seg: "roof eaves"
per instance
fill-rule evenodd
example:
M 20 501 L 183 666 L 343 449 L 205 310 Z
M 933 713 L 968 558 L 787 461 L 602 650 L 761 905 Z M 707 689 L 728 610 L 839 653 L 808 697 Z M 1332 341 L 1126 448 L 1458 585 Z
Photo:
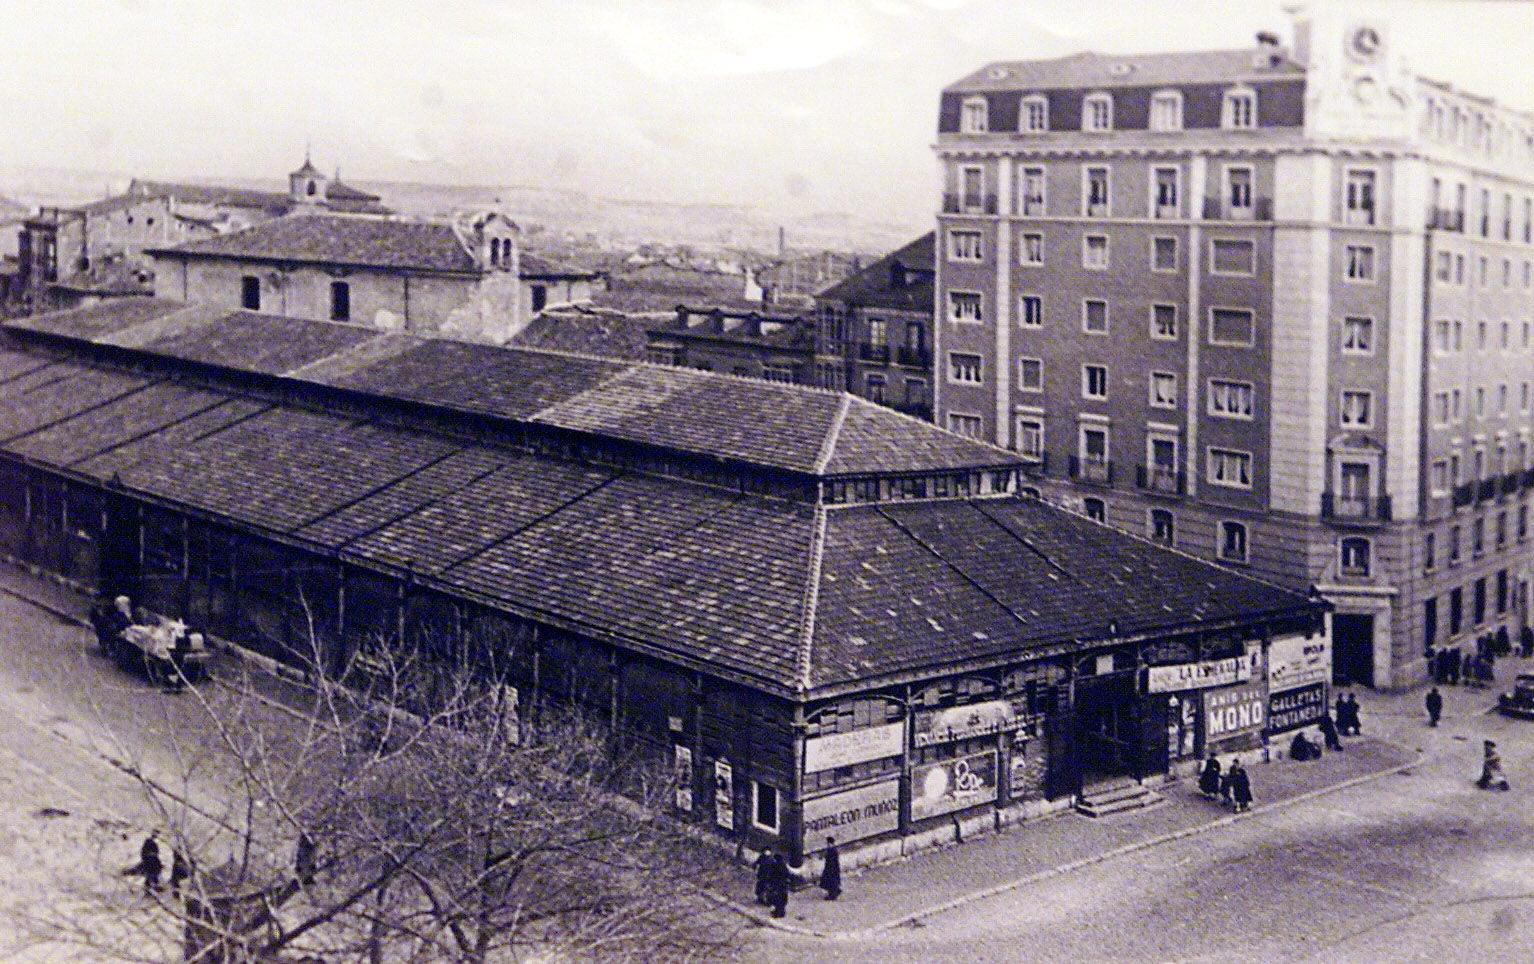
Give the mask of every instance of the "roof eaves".
M 312 265 L 324 265 L 435 277 L 460 277 L 475 278 L 482 277 L 486 272 L 476 269 L 456 269 L 419 266 L 402 266 L 382 264 L 375 262 L 310 257 L 301 255 L 287 255 L 281 256 L 245 253 L 219 252 L 173 248 L 147 248 L 144 253 L 157 257 L 177 258 L 184 260 L 211 259 L 281 265 L 295 264 Z

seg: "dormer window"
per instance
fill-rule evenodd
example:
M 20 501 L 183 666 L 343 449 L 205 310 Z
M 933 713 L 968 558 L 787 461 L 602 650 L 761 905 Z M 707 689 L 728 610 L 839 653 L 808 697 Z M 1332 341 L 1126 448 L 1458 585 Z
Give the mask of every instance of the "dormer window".
M 984 133 L 988 131 L 988 106 L 985 97 L 969 97 L 964 100 L 961 108 L 960 127 L 961 133 Z
M 1104 132 L 1111 131 L 1113 127 L 1112 100 L 1107 93 L 1095 93 L 1086 96 L 1083 101 L 1083 130 L 1090 132 Z
M 1256 92 L 1247 88 L 1238 88 L 1225 92 L 1222 115 L 1222 126 L 1227 129 L 1251 129 L 1256 127 Z
M 1042 96 L 1036 95 L 1022 99 L 1019 117 L 1019 127 L 1020 131 L 1032 133 L 1039 132 L 1046 132 L 1048 128 L 1048 101 Z
M 1162 91 L 1154 94 L 1151 101 L 1150 120 L 1150 129 L 1154 131 L 1175 131 L 1183 129 L 1183 99 L 1181 93 L 1176 91 Z

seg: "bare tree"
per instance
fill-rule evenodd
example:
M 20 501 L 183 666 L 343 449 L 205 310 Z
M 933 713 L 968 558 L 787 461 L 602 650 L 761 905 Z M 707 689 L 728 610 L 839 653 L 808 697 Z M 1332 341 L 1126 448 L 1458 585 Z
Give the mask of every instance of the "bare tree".
M 733 916 L 721 913 L 705 892 L 727 866 L 723 856 L 665 816 L 675 779 L 658 755 L 640 755 L 574 709 L 543 710 L 535 721 L 520 717 L 513 689 L 480 668 L 378 644 L 333 672 L 312 643 L 303 684 L 233 661 L 179 699 L 189 722 L 172 755 L 134 768 L 136 776 L 190 877 L 142 902 L 112 909 L 121 925 L 114 934 L 84 933 L 72 915 L 55 914 L 46 921 L 120 960 L 184 960 L 215 964 L 290 962 L 504 962 L 524 960 L 689 961 L 732 957 L 740 933 Z

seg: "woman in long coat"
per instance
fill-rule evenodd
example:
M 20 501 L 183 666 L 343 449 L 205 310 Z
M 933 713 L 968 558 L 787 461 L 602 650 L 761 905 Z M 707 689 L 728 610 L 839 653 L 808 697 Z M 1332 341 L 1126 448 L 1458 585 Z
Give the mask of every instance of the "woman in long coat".
M 1206 761 L 1199 775 L 1199 788 L 1201 793 L 1207 797 L 1212 798 L 1220 794 L 1221 780 L 1221 766 L 1217 758 L 1211 754 Z
M 826 900 L 834 901 L 839 897 L 842 891 L 841 869 L 838 849 L 833 837 L 827 837 L 827 844 L 824 856 L 824 865 L 818 883 L 819 887 L 824 891 Z
M 1236 811 L 1240 812 L 1249 808 L 1253 800 L 1249 777 L 1247 773 L 1238 760 L 1233 762 L 1230 769 L 1230 778 L 1232 793 Z

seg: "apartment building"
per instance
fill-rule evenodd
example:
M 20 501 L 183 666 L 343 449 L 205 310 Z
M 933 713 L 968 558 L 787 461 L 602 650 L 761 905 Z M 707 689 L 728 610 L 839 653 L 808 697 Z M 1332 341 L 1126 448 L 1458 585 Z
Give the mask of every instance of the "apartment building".
M 1084 53 L 1053 60 L 991 64 L 943 90 L 936 150 L 946 181 L 938 228 L 935 406 L 941 425 L 1019 451 L 1040 494 L 1098 520 L 1296 588 L 1312 589 L 1336 605 L 1334 666 L 1339 677 L 1392 689 L 1422 680 L 1431 653 L 1528 620 L 1531 393 L 1534 298 L 1534 118 L 1409 70 L 1383 19 L 1326 8 L 1297 14 L 1292 47 L 1265 33 L 1249 49 L 1127 56 Z

